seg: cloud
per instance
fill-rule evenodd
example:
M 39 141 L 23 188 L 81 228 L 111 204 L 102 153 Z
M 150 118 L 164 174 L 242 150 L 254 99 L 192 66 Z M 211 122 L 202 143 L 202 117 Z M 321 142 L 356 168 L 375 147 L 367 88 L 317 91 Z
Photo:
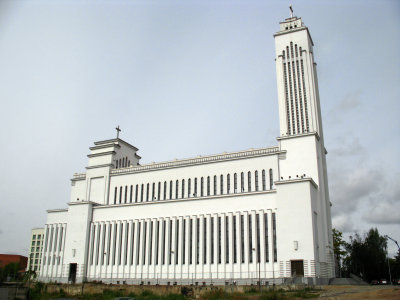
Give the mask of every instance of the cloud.
M 358 90 L 345 94 L 345 95 L 342 100 L 336 103 L 331 109 L 327 115 L 328 118 L 327 121 L 332 122 L 337 122 L 340 120 L 341 116 L 347 113 L 348 112 L 360 107 L 362 103 L 361 98 L 361 92 L 362 91 Z
M 333 153 L 333 157 L 335 157 L 339 158 L 343 156 L 363 156 L 366 152 L 366 150 L 364 146 L 362 146 L 360 142 L 358 137 L 347 136 L 343 136 L 341 137 L 336 139 L 335 144 L 335 148 L 329 152 Z
M 3 234 L 4 232 L 1 228 L 0 230 L 0 234 Z
M 332 221 L 333 227 L 344 233 L 353 233 L 355 230 L 354 224 L 351 217 L 345 214 L 341 214 L 334 217 L 333 217 Z

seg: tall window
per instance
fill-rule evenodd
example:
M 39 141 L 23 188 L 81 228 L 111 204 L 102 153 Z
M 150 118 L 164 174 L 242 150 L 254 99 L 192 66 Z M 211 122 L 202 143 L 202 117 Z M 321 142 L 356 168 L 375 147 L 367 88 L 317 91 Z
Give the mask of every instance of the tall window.
M 163 220 L 162 231 L 162 247 L 161 249 L 162 253 L 161 251 L 162 257 L 161 262 L 164 266 L 165 262 L 165 252 L 166 236 L 166 220 Z
M 142 251 L 142 265 L 144 265 L 146 260 L 146 246 L 147 230 L 147 221 L 144 221 L 143 226 L 144 224 L 143 229 L 143 242 L 142 246 L 143 244 Z
M 185 258 L 186 254 L 186 225 L 187 221 L 188 220 L 184 219 L 182 225 L 183 229 L 182 227 L 182 264 L 184 265 L 186 262 Z
M 214 217 L 211 217 L 211 225 L 210 223 L 211 230 L 210 235 L 211 233 L 211 250 L 210 248 L 211 254 L 210 252 L 211 256 L 211 264 L 214 264 L 214 250 L 215 252 L 214 247 Z
M 265 192 L 266 189 L 266 177 L 265 170 L 262 170 L 262 187 Z
M 221 173 L 220 178 L 220 194 L 223 195 L 223 184 L 224 186 L 223 180 L 223 176 Z
M 128 188 L 126 185 L 125 187 L 124 202 L 125 203 L 127 203 L 127 200 Z
M 230 174 L 227 174 L 227 194 L 231 193 L 230 192 Z
M 188 182 L 188 198 L 190 198 L 191 194 L 191 180 L 189 177 Z
M 208 176 L 207 179 L 207 196 L 211 195 L 210 194 L 210 176 Z
M 205 178 L 201 177 L 201 184 L 200 189 L 201 189 L 200 194 L 201 196 L 205 196 L 203 195 L 204 185 L 204 179 Z
M 135 244 L 135 223 L 132 224 L 131 233 L 131 241 L 130 258 L 130 264 L 132 265 L 134 264 L 133 249 L 135 248 L 133 248 Z
M 194 262 L 192 261 L 193 255 L 193 219 L 190 219 L 189 222 L 189 264 L 191 264 Z
M 207 220 L 204 216 L 203 221 L 203 263 L 206 264 L 207 262 L 207 230 Z
M 244 186 L 244 174 L 245 173 L 241 172 L 241 192 L 244 192 L 245 187 Z
M 142 184 L 141 187 L 141 202 L 143 202 L 144 190 L 144 184 Z
M 251 173 L 252 172 L 248 171 L 248 192 L 251 192 Z
M 168 182 L 164 181 L 164 185 L 163 196 L 163 200 L 166 200 L 167 196 L 167 183 Z
M 221 264 L 221 237 L 222 239 L 221 232 L 222 234 L 221 229 L 221 217 L 218 217 L 218 227 L 217 225 L 218 229 L 217 227 L 218 233 L 218 263 Z
M 195 178 L 194 181 L 194 196 L 197 197 L 197 178 Z
M 264 228 L 265 246 L 265 262 L 269 262 L 269 249 L 268 232 L 268 214 L 266 213 L 264 213 Z
M 138 202 L 138 186 L 139 188 L 138 183 L 135 188 L 135 202 Z
M 175 264 L 178 264 L 179 250 L 179 220 L 176 220 L 175 223 L 176 227 L 175 225 Z
M 252 233 L 252 217 L 250 214 L 248 217 L 248 227 L 249 245 L 249 262 L 252 263 L 253 261 L 253 252 Z
M 169 222 L 169 238 L 168 242 L 169 246 L 168 249 L 169 259 L 168 264 L 171 264 L 172 262 L 172 233 L 173 235 L 172 228 L 173 222 L 171 219 Z
M 225 218 L 225 245 L 226 263 L 229 263 L 229 218 L 227 215 Z
M 155 224 L 156 228 L 155 229 L 155 265 L 158 265 L 159 263 L 159 233 L 160 221 L 157 220 Z
M 180 181 L 176 180 L 175 195 L 175 199 L 176 199 L 180 198 L 178 196 L 179 186 L 179 182 Z
M 269 169 L 269 173 L 270 185 L 270 189 L 274 188 L 273 187 L 273 173 L 272 169 Z
M 237 226 L 236 220 L 236 216 L 233 216 L 233 263 L 237 263 L 237 230 L 236 226 Z
M 117 194 L 117 187 L 115 187 L 114 196 L 114 204 L 116 204 Z
M 182 179 L 182 189 L 181 198 L 184 198 L 185 186 L 185 181 L 186 180 Z
M 148 184 L 147 182 L 146 195 L 146 202 L 150 201 L 149 200 L 150 186 L 149 182 Z
M 234 193 L 237 193 L 237 173 L 234 173 Z
M 257 245 L 257 262 L 260 262 L 260 245 L 260 218 L 259 214 L 256 214 L 256 229 Z
M 214 175 L 214 189 L 213 194 L 216 195 L 217 195 L 217 177 L 218 176 Z
M 259 189 L 258 175 L 258 171 L 256 169 L 255 174 L 255 190 L 258 191 Z
M 151 201 L 154 201 L 155 199 L 155 183 L 153 183 L 152 186 L 152 196 Z
M 149 249 L 148 264 L 151 265 L 152 263 L 152 251 L 153 235 L 153 221 L 150 221 L 149 224 Z
M 139 265 L 140 263 L 140 247 L 139 249 L 140 245 L 141 231 L 141 224 L 139 221 L 137 231 L 137 240 L 136 257 L 136 264 Z
M 157 200 L 161 200 L 161 182 L 158 182 L 158 191 Z
M 200 262 L 200 219 L 198 218 L 196 218 L 196 264 L 199 264 Z
M 172 199 L 173 189 L 173 183 L 171 179 L 170 184 L 170 185 L 169 189 L 170 187 L 169 192 L 169 199 Z
M 133 185 L 131 185 L 130 188 L 130 203 L 132 203 L 133 191 Z
M 273 261 L 276 262 L 277 260 L 277 252 L 276 235 L 276 214 L 274 213 L 272 213 L 272 220 L 273 238 Z

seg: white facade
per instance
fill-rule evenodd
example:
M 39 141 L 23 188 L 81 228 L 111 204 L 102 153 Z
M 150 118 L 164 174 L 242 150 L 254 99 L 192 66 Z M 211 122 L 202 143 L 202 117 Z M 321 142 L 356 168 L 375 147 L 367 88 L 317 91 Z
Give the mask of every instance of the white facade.
M 30 270 L 35 271 L 38 275 L 40 271 L 42 253 L 44 240 L 44 228 L 34 228 L 31 232 L 30 249 L 29 253 L 28 260 L 27 270 Z
M 313 44 L 308 30 L 299 18 L 294 17 L 281 22 L 281 30 L 275 34 L 276 48 L 276 60 L 280 122 L 280 135 L 277 146 L 266 148 L 143 165 L 139 164 L 138 149 L 119 138 L 96 142 L 90 150 L 87 172 L 72 177 L 71 198 L 67 209 L 49 210 L 45 230 L 45 243 L 40 278 L 44 281 L 97 281 L 142 284 L 224 284 L 235 281 L 239 284 L 257 283 L 259 276 L 263 282 L 283 282 L 285 278 L 300 277 L 316 282 L 334 277 L 330 206 L 326 170 L 326 165 L 316 72 L 312 49 Z

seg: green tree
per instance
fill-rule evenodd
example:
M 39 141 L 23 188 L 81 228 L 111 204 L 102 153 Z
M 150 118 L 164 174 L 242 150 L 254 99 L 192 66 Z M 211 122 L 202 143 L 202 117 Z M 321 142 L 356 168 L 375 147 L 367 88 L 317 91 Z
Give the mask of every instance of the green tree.
M 342 234 L 343 233 L 338 230 L 334 228 L 332 229 L 333 239 L 333 243 L 335 259 L 337 265 L 339 270 L 339 274 L 336 274 L 340 277 L 341 277 L 342 271 L 341 272 L 342 266 L 342 260 L 344 256 L 346 253 L 345 249 L 346 243 L 343 239 Z

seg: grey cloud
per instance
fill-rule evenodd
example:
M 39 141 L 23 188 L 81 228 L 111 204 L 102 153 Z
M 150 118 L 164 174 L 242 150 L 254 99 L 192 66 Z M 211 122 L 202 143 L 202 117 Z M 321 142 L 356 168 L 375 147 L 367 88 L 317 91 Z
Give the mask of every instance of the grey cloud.
M 338 138 L 335 143 L 335 148 L 331 149 L 331 153 L 338 157 L 341 156 L 360 156 L 366 153 L 364 145 L 363 147 L 357 137 L 345 136 L 342 137 Z
M 334 217 L 333 217 L 332 221 L 333 227 L 344 233 L 352 233 L 356 230 L 354 226 L 354 224 L 351 217 L 350 216 L 345 214 L 341 214 Z

